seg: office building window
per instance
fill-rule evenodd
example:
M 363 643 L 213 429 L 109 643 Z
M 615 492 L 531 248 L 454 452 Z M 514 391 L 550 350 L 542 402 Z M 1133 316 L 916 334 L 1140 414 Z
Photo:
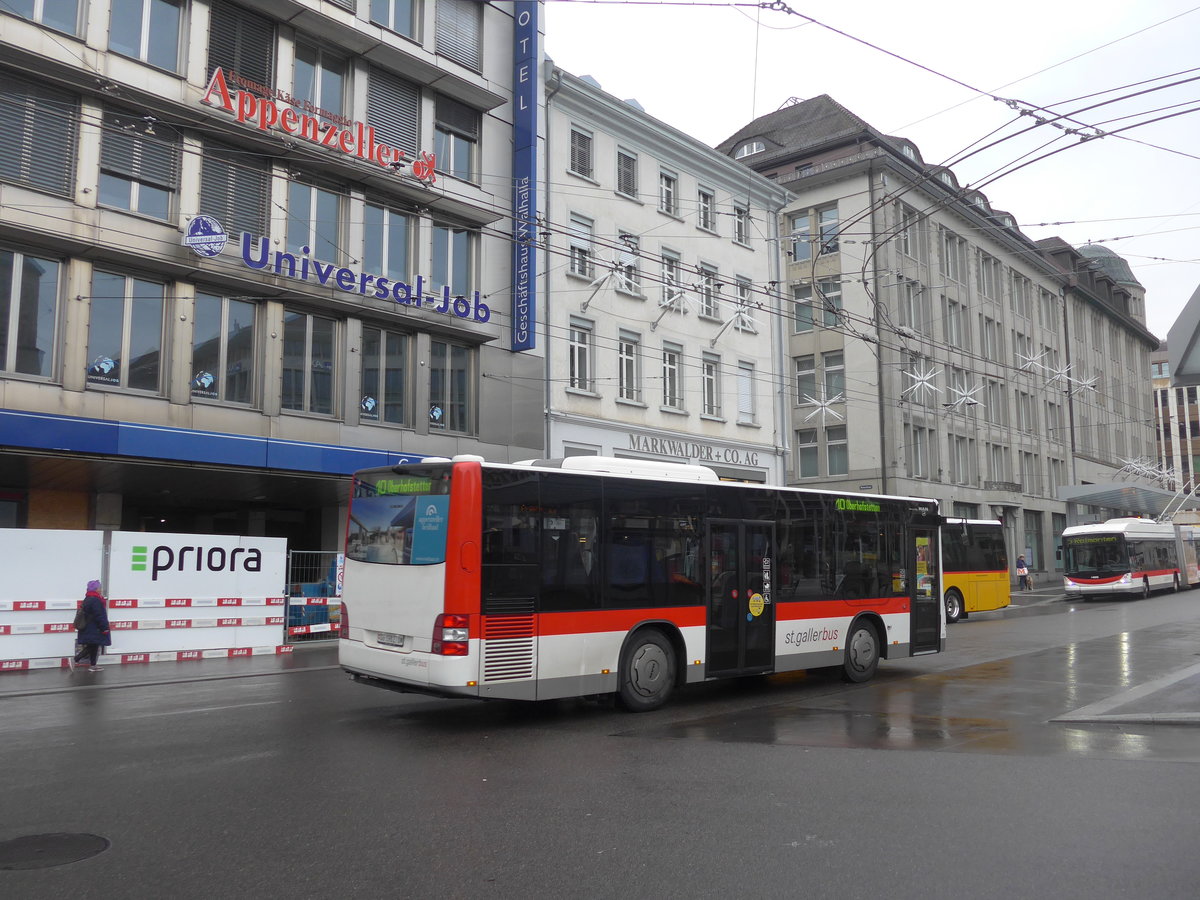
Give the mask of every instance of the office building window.
M 835 327 L 840 323 L 842 307 L 842 288 L 840 280 L 836 278 L 823 278 L 818 280 L 817 285 L 823 311 L 823 324 L 827 327 Z
M 287 310 L 284 315 L 281 400 L 282 409 L 325 415 L 334 414 L 335 343 L 336 323 L 333 319 Z
M 618 149 L 616 158 L 617 172 L 617 192 L 623 195 L 636 198 L 638 193 L 638 160 L 637 155 L 622 149 Z
M 584 391 L 592 391 L 594 387 L 592 369 L 593 347 L 593 325 L 591 321 L 571 316 L 569 331 L 569 387 Z
M 793 329 L 795 333 L 803 333 L 813 331 L 812 286 L 807 284 L 793 286 Z
M 967 249 L 966 241 L 946 228 L 940 228 L 940 273 L 955 282 L 965 283 L 967 275 L 966 253 Z
M 794 262 L 807 262 L 812 260 L 812 234 L 809 213 L 806 211 L 791 218 L 791 255 Z
M 390 30 L 409 37 L 416 37 L 415 23 L 416 14 L 420 4 L 414 0 L 370 0 L 370 20 L 374 23 L 381 25 Z
M 757 334 L 758 328 L 754 315 L 755 305 L 752 295 L 752 285 L 747 279 L 739 277 L 736 281 L 735 286 L 737 309 L 735 316 L 734 327 L 741 331 Z
M 817 399 L 815 355 L 806 355 L 795 359 L 796 404 L 801 405 L 815 403 Z
M 682 374 L 682 347 L 676 344 L 664 343 L 662 354 L 662 405 L 667 408 L 674 409 L 683 409 Z
M 921 261 L 925 261 L 927 254 L 925 244 L 924 230 L 916 210 L 906 204 L 898 202 L 894 205 L 896 223 L 897 245 L 900 252 L 909 257 Z
M 569 273 L 591 278 L 593 274 L 593 223 L 591 219 L 575 214 L 571 214 L 569 230 L 569 248 L 570 252 Z
M 258 306 L 253 302 L 206 293 L 197 292 L 194 303 L 193 324 L 191 397 L 195 399 L 218 400 L 235 404 L 249 405 L 254 403 L 257 349 L 256 328 Z
M 6 74 L 0 82 L 0 176 L 2 180 L 68 197 L 73 190 L 78 118 L 78 100 L 70 94 L 14 78 Z M 48 147 L 54 147 L 56 152 L 45 152 Z
M 683 293 L 680 282 L 681 261 L 677 254 L 664 250 L 662 254 L 662 278 L 663 282 L 661 306 L 675 305 L 677 308 L 681 308 Z
M 178 177 L 179 146 L 174 129 L 162 129 L 172 136 L 165 139 L 154 131 L 152 117 L 130 116 L 109 111 L 105 113 L 101 147 L 101 166 L 98 190 L 99 204 L 126 210 L 162 220 L 170 219 Z
M 716 269 L 707 265 L 699 265 L 700 283 L 700 315 L 719 320 L 721 316 L 719 305 L 719 275 Z
M 619 289 L 639 295 L 641 291 L 640 276 L 640 258 L 639 254 L 640 244 L 639 238 L 635 235 L 627 233 L 620 233 L 619 238 L 624 247 L 619 253 L 618 259 L 620 279 L 618 285 Z
M 474 0 L 436 0 L 436 20 L 435 24 L 436 52 L 476 71 L 481 71 L 482 11 L 487 4 Z
M 138 59 L 158 68 L 174 72 L 180 69 L 180 39 L 182 12 L 180 0 L 112 0 L 109 36 L 109 50 Z
M 721 387 L 720 356 L 706 352 L 702 354 L 701 365 L 702 404 L 704 415 L 716 417 L 721 416 Z
M 796 446 L 797 476 L 801 478 L 817 477 L 820 473 L 819 464 L 819 454 L 818 433 L 817 429 L 802 429 L 796 433 Z
M 13 0 L 4 7 L 19 16 L 41 24 L 49 28 L 72 35 L 79 35 L 79 0 Z
M 715 230 L 715 195 L 711 190 L 700 188 L 697 195 L 697 227 L 710 231 Z
M 341 203 L 339 194 L 334 191 L 291 180 L 288 187 L 287 251 L 294 254 L 307 254 L 326 262 L 340 262 L 343 257 L 339 241 Z
M 981 251 L 978 254 L 978 272 L 979 292 L 984 298 L 999 299 L 1002 267 L 997 259 Z
M 435 106 L 435 154 L 437 169 L 461 180 L 477 181 L 476 150 L 480 132 L 480 113 L 473 108 L 444 96 L 438 95 Z
M 412 236 L 415 232 L 411 217 L 373 204 L 365 204 L 364 209 L 364 241 L 362 267 L 365 272 L 382 274 L 393 281 L 409 282 L 410 278 L 409 258 Z
M 573 127 L 571 132 L 570 143 L 570 149 L 569 172 L 591 179 L 594 174 L 593 149 L 593 139 L 591 133 Z
M 969 330 L 966 326 L 966 315 L 963 305 L 942 295 L 942 299 L 945 312 L 946 341 L 951 347 L 970 352 Z
M 367 105 L 366 122 L 375 129 L 377 140 L 407 153 L 409 161 L 417 154 L 421 104 L 420 88 L 408 81 L 378 68 L 370 67 L 368 74 Z
M 475 245 L 478 235 L 464 228 L 438 225 L 432 228 L 432 258 L 431 281 L 434 288 L 449 287 L 452 295 L 467 296 L 471 290 L 473 280 Z
M 673 216 L 678 216 L 678 178 L 674 173 L 663 170 L 659 175 L 659 210 Z
M 831 401 L 845 398 L 845 372 L 844 355 L 842 351 L 822 353 L 822 366 L 824 375 L 825 399 Z
M 217 218 L 229 234 L 238 235 L 244 231 L 264 237 L 268 230 L 267 226 L 271 176 L 267 163 L 241 151 L 226 148 L 204 141 L 201 165 L 201 185 L 199 211 Z
M 165 286 L 161 283 L 97 270 L 93 274 L 89 317 L 87 382 L 92 385 L 106 385 L 157 393 L 161 386 L 165 299 Z
M 618 336 L 618 382 L 620 399 L 637 402 L 642 401 L 641 374 L 641 335 L 621 329 Z
M 270 19 L 223 0 L 211 0 L 207 79 L 216 68 L 222 68 L 228 80 L 230 73 L 235 73 L 253 83 L 269 89 L 275 86 L 274 69 L 276 38 L 275 25 Z
M 348 67 L 345 59 L 308 43 L 297 42 L 295 48 L 293 95 L 306 110 L 306 104 L 312 104 L 314 114 L 322 118 L 329 119 L 342 116 L 344 110 Z
M 409 425 L 408 396 L 410 379 L 409 368 L 409 355 L 410 337 L 405 334 L 372 327 L 363 327 L 361 359 L 360 421 L 398 425 Z
M 750 228 L 750 218 L 748 209 L 741 207 L 734 207 L 734 232 L 733 239 L 736 243 L 743 244 L 749 244 Z
M 434 339 L 431 344 L 430 400 L 429 425 L 431 430 L 465 433 L 473 433 L 473 369 L 474 351 L 467 346 Z
M 820 254 L 836 252 L 839 246 L 839 228 L 838 211 L 836 205 L 816 210 L 816 215 L 820 241 Z
M 738 362 L 738 424 L 756 424 L 756 365 L 752 362 L 743 360 Z
M 828 475 L 847 475 L 849 470 L 848 461 L 848 448 L 847 429 L 845 425 L 828 427 L 825 432 L 828 470 Z
M 25 253 L 0 248 L 0 371 L 49 378 L 54 374 L 56 336 L 62 268 L 58 261 Z

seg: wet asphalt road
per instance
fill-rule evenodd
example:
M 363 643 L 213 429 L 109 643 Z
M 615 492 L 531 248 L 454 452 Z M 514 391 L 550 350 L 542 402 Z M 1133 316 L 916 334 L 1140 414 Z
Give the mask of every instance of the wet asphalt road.
M 0 871 L 0 896 L 9 897 L 903 897 L 1196 897 L 1200 880 L 1200 729 L 1192 715 L 1200 711 L 1200 591 L 1129 601 L 1070 604 L 1047 592 L 1016 596 L 1022 608 L 976 616 L 949 629 L 949 650 L 941 655 L 884 663 L 875 682 L 850 687 L 826 672 L 689 688 L 658 713 L 633 716 L 596 703 L 487 704 L 397 695 L 352 684 L 332 666 L 331 650 L 307 648 L 288 658 L 108 669 L 95 675 L 38 672 L 0 676 L 0 841 L 53 832 L 91 832 L 111 840 L 111 848 L 87 860 L 41 870 Z

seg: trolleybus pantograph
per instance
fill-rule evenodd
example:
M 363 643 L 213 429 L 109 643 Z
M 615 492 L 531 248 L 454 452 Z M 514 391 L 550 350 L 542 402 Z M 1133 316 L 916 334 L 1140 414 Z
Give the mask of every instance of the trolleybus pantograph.
M 944 650 L 937 501 L 722 482 L 706 467 L 598 457 L 496 464 L 471 455 L 362 471 L 354 477 L 348 518 L 339 664 L 359 683 L 442 696 L 533 700 L 613 694 L 631 711 L 655 709 L 681 684 L 818 667 L 839 667 L 847 680 L 871 679 L 881 658 L 900 658 Z
M 1196 547 L 1192 526 L 1181 526 L 1140 518 L 1115 518 L 1102 523 L 1074 526 L 1064 529 L 1062 536 L 1064 579 L 1064 589 L 1067 594 L 1082 597 L 1119 594 L 1147 597 L 1154 591 L 1175 590 L 1196 584 Z
M 1010 605 L 1011 585 L 1001 521 L 947 518 L 942 528 L 942 585 L 947 623 L 956 622 L 972 613 L 1001 609 Z

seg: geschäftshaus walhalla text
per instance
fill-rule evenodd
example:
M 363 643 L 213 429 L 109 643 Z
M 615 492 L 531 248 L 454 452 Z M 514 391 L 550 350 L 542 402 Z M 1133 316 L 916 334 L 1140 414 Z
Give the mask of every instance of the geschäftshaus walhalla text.
M 479 291 L 474 291 L 470 299 L 452 293 L 450 286 L 443 286 L 437 295 L 425 295 L 425 277 L 418 275 L 411 284 L 309 258 L 310 247 L 301 247 L 302 255 L 279 251 L 270 251 L 267 238 L 259 238 L 255 247 L 254 237 L 248 232 L 242 232 L 240 254 L 244 265 L 255 270 L 270 269 L 274 274 L 317 283 L 347 292 L 413 306 L 427 307 L 436 312 L 485 323 L 490 320 L 490 308 L 483 302 Z M 314 116 L 286 107 L 281 109 L 271 98 L 258 97 L 244 89 L 230 93 L 222 68 L 214 71 L 202 102 L 229 111 L 240 122 L 253 124 L 265 132 L 273 128 L 385 167 L 406 158 L 406 152 L 376 141 L 374 127 L 356 121 L 351 128 L 321 121 Z M 423 152 L 422 159 L 413 162 L 413 175 L 422 180 L 434 181 L 434 157 Z

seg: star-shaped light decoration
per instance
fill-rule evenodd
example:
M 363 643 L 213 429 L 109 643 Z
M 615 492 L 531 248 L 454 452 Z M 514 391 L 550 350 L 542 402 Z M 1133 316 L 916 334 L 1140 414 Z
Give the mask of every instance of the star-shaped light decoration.
M 827 424 L 827 416 L 832 415 L 838 420 L 844 420 L 844 416 L 836 410 L 832 408 L 832 404 L 845 401 L 844 393 L 839 393 L 831 398 L 826 398 L 824 391 L 819 399 L 806 394 L 802 397 L 807 403 L 815 404 L 815 408 L 804 418 L 806 422 L 810 420 L 817 415 L 821 415 L 821 425 Z
M 924 399 L 932 399 L 929 395 L 941 393 L 941 389 L 933 384 L 933 379 L 943 371 L 940 367 L 923 367 L 919 368 L 914 364 L 912 373 L 904 370 L 901 374 L 911 379 L 913 383 L 903 389 L 901 396 L 910 395 L 919 402 Z
M 974 387 L 966 388 L 951 387 L 951 391 L 954 396 L 953 401 L 942 405 L 952 411 L 959 411 L 965 407 L 972 407 L 981 405 L 975 394 L 982 389 L 983 385 L 979 384 Z
M 1021 364 L 1020 369 L 1024 371 L 1030 371 L 1035 366 L 1039 369 L 1045 370 L 1047 368 L 1039 362 L 1049 353 L 1048 348 L 1035 356 L 1028 356 L 1018 353 L 1017 357 Z

